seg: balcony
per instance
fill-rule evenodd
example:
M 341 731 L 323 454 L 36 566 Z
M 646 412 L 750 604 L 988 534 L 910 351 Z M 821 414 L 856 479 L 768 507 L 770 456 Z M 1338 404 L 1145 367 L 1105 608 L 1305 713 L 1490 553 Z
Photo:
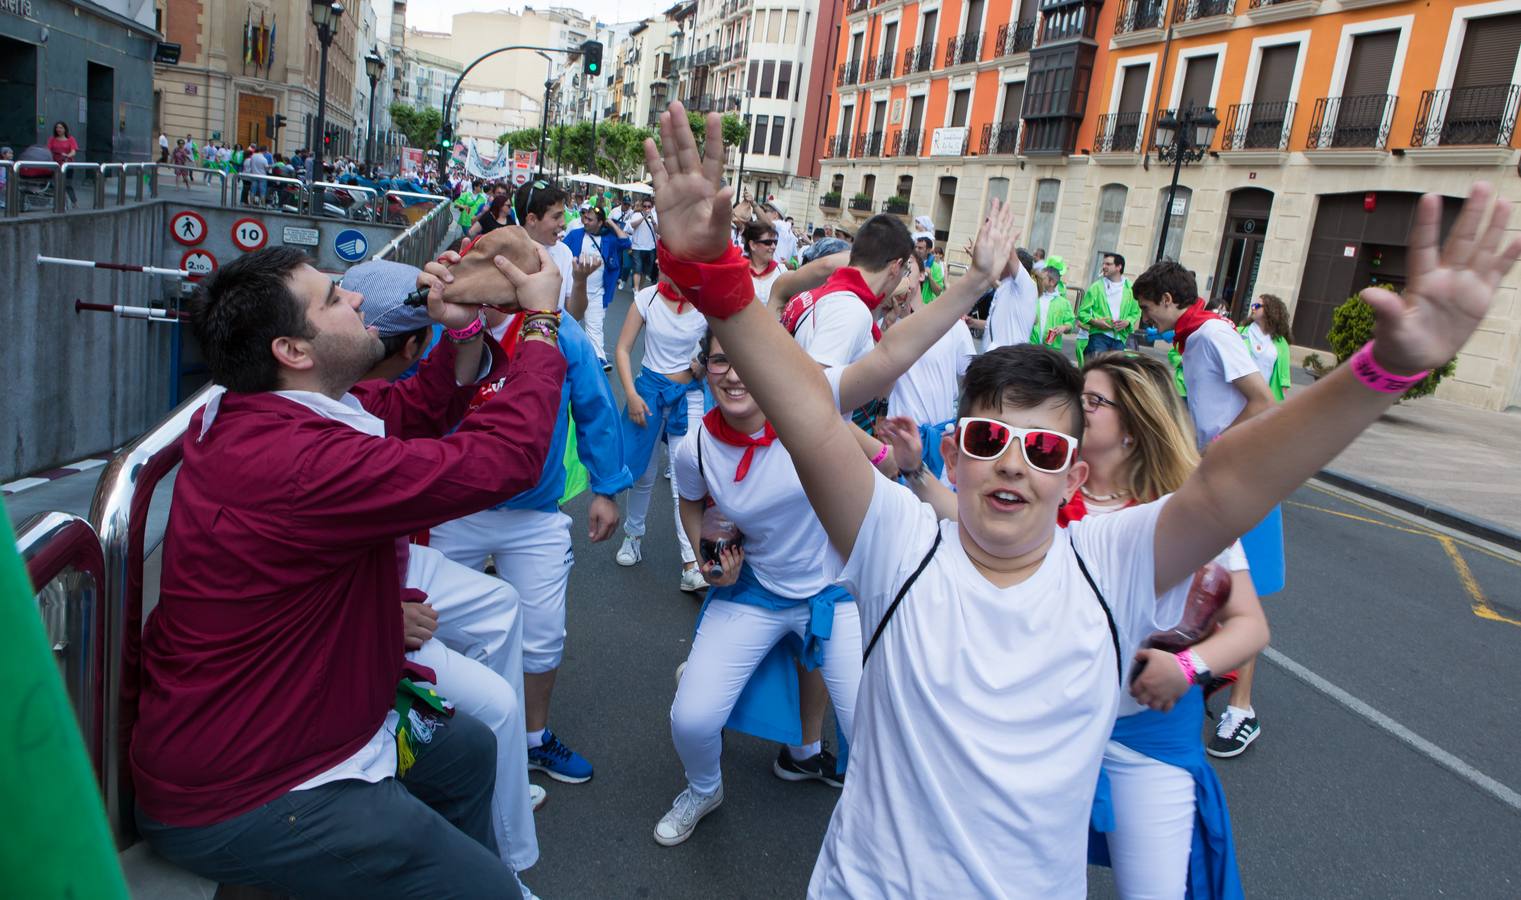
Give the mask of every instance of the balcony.
M 897 129 L 894 133 L 891 148 L 891 155 L 897 157 L 911 157 L 916 158 L 920 155 L 922 142 L 922 133 L 918 128 L 912 129 Z
M 1161 39 L 1161 32 L 1166 24 L 1166 0 L 1127 0 L 1119 11 L 1116 21 L 1113 45 L 1117 47 L 1132 46 Z
M 1315 103 L 1307 143 L 1307 150 L 1356 150 L 1375 151 L 1370 160 L 1377 162 L 1384 157 L 1398 98 L 1394 95 L 1377 94 L 1343 97 L 1318 98 Z M 1324 154 L 1325 159 L 1347 159 L 1347 153 Z
M 623 85 L 622 92 L 622 96 L 631 98 L 636 96 L 636 83 L 632 82 L 627 82 Z
M 869 0 L 847 0 L 846 10 L 847 16 L 866 11 L 870 5 Z
M 980 155 L 1014 155 L 1020 151 L 1020 136 L 1022 129 L 1022 121 L 1015 121 L 985 124 L 982 129 L 980 144 Z
M 1106 154 L 1118 162 L 1129 162 L 1144 149 L 1147 115 L 1140 111 L 1107 114 L 1099 117 L 1093 151 L 1095 162 L 1103 162 Z
M 904 55 L 901 75 L 906 76 L 911 74 L 929 72 L 933 68 L 935 56 L 935 49 L 932 44 L 926 43 L 918 46 L 909 48 Z
M 1264 103 L 1234 104 L 1229 108 L 1221 143 L 1221 151 L 1246 150 L 1267 150 L 1286 151 L 1296 103 L 1292 101 L 1277 101 Z
M 1236 0 L 1177 0 L 1172 19 L 1175 35 L 1181 37 L 1203 34 L 1228 29 L 1232 24 Z
M 854 154 L 855 158 L 868 157 L 878 157 L 883 155 L 884 131 L 861 132 L 856 135 Z
M 981 47 L 981 35 L 974 33 L 965 33 L 947 39 L 943 66 L 948 67 L 977 63 Z
M 906 215 L 909 213 L 910 203 L 908 198 L 900 196 L 893 196 L 882 202 L 881 212 L 896 215 Z
M 1321 0 L 1249 0 L 1245 14 L 1254 25 L 1264 24 L 1315 15 L 1320 8 Z M 1343 3 L 1343 9 L 1349 8 L 1350 4 Z
M 1036 22 L 1032 20 L 1027 22 L 1011 23 L 1000 26 L 996 36 L 995 49 L 998 56 L 1008 56 L 1028 51 L 1033 47 L 1036 30 Z
M 1415 126 L 1408 155 L 1418 161 L 1438 164 L 1509 163 L 1518 110 L 1521 105 L 1521 85 L 1499 84 L 1423 91 Z
M 1044 15 L 1035 42 L 1037 46 L 1083 38 L 1095 39 L 1098 15 L 1087 7 L 1069 7 L 1064 9 L 1049 12 Z
M 848 201 L 848 208 L 854 212 L 863 212 L 867 213 L 871 212 L 873 204 L 872 198 L 868 195 L 858 194 Z
M 841 197 L 839 191 L 832 191 L 821 195 L 819 202 L 820 207 L 827 210 L 839 210 L 841 207 Z
M 848 134 L 842 133 L 826 139 L 824 154 L 826 158 L 839 159 L 848 158 L 852 137 Z
M 894 53 L 889 52 L 881 55 L 875 55 L 867 58 L 862 74 L 863 81 L 885 80 L 893 77 L 896 58 Z
M 837 70 L 837 76 L 836 83 L 837 87 L 850 86 L 859 84 L 860 68 L 860 62 L 854 60 L 838 65 Z

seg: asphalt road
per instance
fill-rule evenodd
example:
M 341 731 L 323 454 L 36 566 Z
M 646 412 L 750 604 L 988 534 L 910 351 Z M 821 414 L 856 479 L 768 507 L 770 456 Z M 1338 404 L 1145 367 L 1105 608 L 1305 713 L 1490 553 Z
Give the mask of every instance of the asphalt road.
M 1521 891 L 1521 725 L 1507 701 L 1521 681 L 1521 558 L 1312 483 L 1285 503 L 1290 586 L 1266 601 L 1273 646 L 1259 665 L 1254 700 L 1264 731 L 1242 758 L 1214 762 L 1229 796 L 1242 875 L 1248 896 L 1298 898 L 1417 897 L 1516 898 Z M 657 481 L 641 564 L 626 570 L 612 561 L 618 538 L 595 546 L 585 540 L 584 496 L 567 507 L 577 521 L 566 652 L 551 717 L 551 727 L 597 767 L 594 780 L 575 787 L 545 780 L 550 803 L 536 816 L 543 858 L 524 878 L 544 898 L 767 898 L 802 896 L 837 793 L 821 784 L 787 784 L 770 774 L 775 747 L 742 734 L 727 734 L 724 761 L 726 800 L 683 846 L 662 849 L 650 837 L 654 825 L 683 786 L 681 766 L 670 744 L 668 710 L 675 690 L 673 672 L 688 651 L 698 601 L 678 590 L 679 568 L 667 481 Z M 92 472 L 6 498 L 13 520 L 36 508 L 83 509 Z M 628 300 L 624 293 L 608 312 L 608 345 L 612 346 Z M 1092 896 L 1112 896 L 1106 872 L 1092 870 Z

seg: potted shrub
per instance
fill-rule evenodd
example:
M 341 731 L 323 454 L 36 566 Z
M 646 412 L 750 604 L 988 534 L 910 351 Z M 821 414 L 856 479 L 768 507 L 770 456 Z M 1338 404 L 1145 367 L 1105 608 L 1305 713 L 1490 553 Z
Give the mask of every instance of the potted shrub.
M 892 196 L 886 202 L 885 207 L 885 211 L 896 214 L 905 215 L 909 212 L 909 198 L 902 196 Z
M 824 207 L 828 207 L 839 208 L 841 201 L 841 193 L 838 191 L 830 191 L 823 194 L 820 199 L 820 205 Z
M 1328 333 L 1328 341 L 1339 365 L 1343 363 L 1373 337 L 1374 316 L 1372 308 L 1357 295 L 1353 295 L 1333 310 L 1332 324 Z M 1455 372 L 1456 364 L 1455 358 L 1439 368 L 1434 368 L 1428 376 L 1404 393 L 1400 399 L 1413 399 L 1433 393 L 1438 383 Z M 1391 284 L 1378 285 L 1386 290 L 1394 290 Z

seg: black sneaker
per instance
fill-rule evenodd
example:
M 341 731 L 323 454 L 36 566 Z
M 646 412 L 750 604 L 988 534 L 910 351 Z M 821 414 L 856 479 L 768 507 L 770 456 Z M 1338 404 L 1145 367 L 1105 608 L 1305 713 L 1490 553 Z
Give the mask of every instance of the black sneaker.
M 778 756 L 773 765 L 773 773 L 781 779 L 794 782 L 817 780 L 836 788 L 844 788 L 845 773 L 838 771 L 837 761 L 834 755 L 826 749 L 821 749 L 820 753 L 801 761 L 794 760 L 788 748 L 784 745 L 780 749 Z
M 1221 717 L 1215 734 L 1207 744 L 1206 751 L 1212 756 L 1219 758 L 1231 758 L 1241 755 L 1260 734 L 1260 727 L 1257 717 L 1244 715 L 1236 709 L 1228 707 Z

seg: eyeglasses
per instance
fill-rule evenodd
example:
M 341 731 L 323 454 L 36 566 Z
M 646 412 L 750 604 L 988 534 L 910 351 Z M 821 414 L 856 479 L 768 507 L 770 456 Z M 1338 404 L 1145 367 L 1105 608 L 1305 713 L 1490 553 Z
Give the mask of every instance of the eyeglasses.
M 964 417 L 958 421 L 958 445 L 962 453 L 975 459 L 990 461 L 1000 458 L 1017 439 L 1025 462 L 1031 469 L 1050 474 L 1058 474 L 1067 470 L 1071 464 L 1077 445 L 1077 439 L 1064 433 L 1045 429 L 1025 429 L 1015 428 L 997 420 L 977 417 Z
M 699 361 L 710 375 L 720 376 L 726 374 L 732 367 L 726 355 L 722 354 L 705 355 L 699 356 Z
M 1114 401 L 1099 394 L 1094 392 L 1084 392 L 1081 396 L 1081 401 L 1083 409 L 1087 412 L 1095 412 L 1102 406 L 1107 406 L 1118 409 L 1119 405 Z

